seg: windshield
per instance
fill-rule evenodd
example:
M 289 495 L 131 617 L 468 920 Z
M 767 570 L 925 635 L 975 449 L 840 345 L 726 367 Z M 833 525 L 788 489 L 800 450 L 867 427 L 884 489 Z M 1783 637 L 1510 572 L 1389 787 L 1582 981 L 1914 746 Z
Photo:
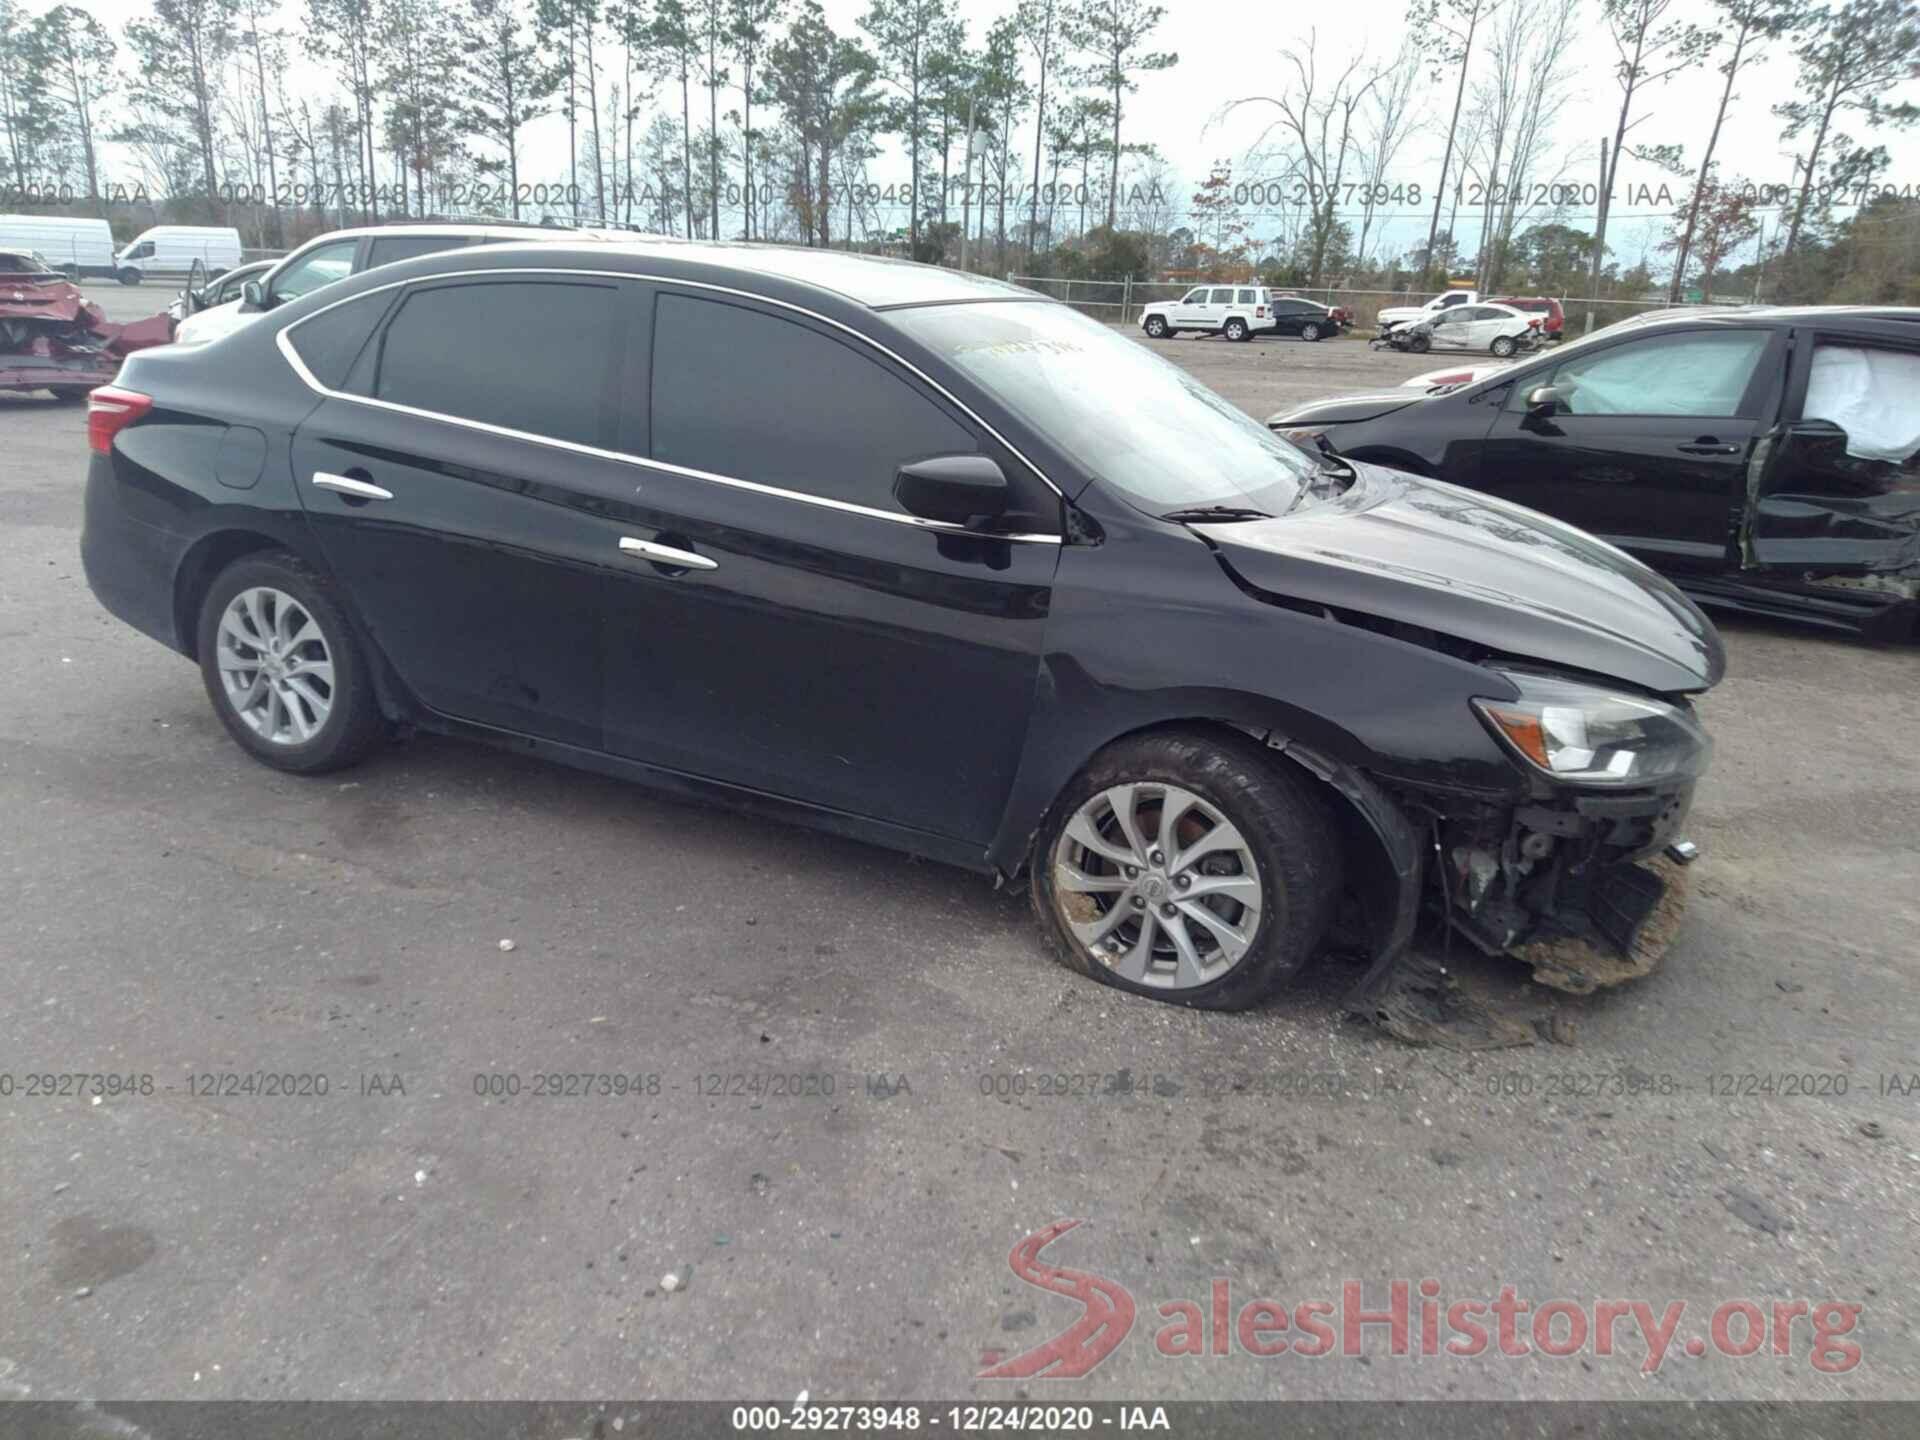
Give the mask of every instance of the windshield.
M 1291 509 L 1317 474 L 1314 462 L 1188 374 L 1126 336 L 1061 304 L 1011 301 L 928 307 L 895 312 L 891 319 L 946 359 L 1097 478 L 1151 513 L 1210 506 L 1256 509 L 1274 516 Z

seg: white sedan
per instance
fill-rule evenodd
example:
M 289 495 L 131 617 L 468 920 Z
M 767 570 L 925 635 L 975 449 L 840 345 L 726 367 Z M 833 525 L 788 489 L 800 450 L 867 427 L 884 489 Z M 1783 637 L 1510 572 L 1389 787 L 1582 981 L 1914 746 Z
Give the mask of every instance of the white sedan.
M 1482 303 L 1455 307 L 1443 311 L 1417 328 L 1416 337 L 1423 331 L 1428 343 L 1424 346 L 1412 345 L 1414 349 L 1482 351 L 1501 359 L 1508 359 L 1536 343 L 1540 318 L 1504 304 Z

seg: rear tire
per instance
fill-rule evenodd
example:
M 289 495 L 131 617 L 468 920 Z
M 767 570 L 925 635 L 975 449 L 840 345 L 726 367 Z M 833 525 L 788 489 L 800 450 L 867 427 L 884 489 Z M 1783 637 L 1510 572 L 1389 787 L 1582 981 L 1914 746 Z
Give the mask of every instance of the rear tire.
M 1490 345 L 1490 352 L 1494 357 L 1504 359 L 1514 356 L 1517 346 L 1513 337 L 1501 336 L 1495 338 Z
M 1030 861 L 1030 901 L 1056 959 L 1072 970 L 1131 993 L 1200 1009 L 1244 1009 L 1305 968 L 1326 930 L 1343 882 L 1339 834 L 1323 794 L 1276 753 L 1236 733 L 1167 731 L 1121 740 L 1102 752 L 1059 796 L 1038 834 Z M 1169 855 L 1162 823 L 1167 803 L 1177 805 L 1170 841 L 1183 849 Z M 1131 812 L 1133 838 L 1120 818 L 1123 806 Z
M 1320 327 L 1314 323 L 1310 322 L 1302 326 L 1300 335 L 1303 340 L 1311 342 L 1319 339 L 1321 335 Z
M 208 696 L 223 725 L 238 745 L 262 763 L 290 773 L 315 774 L 346 768 L 364 758 L 383 738 L 384 726 L 363 652 L 329 583 L 296 554 L 270 551 L 241 557 L 216 576 L 202 603 L 197 630 L 197 651 Z
M 1237 317 L 1229 319 L 1225 324 L 1224 333 L 1228 340 L 1234 342 L 1244 342 L 1250 338 L 1250 331 L 1246 321 Z

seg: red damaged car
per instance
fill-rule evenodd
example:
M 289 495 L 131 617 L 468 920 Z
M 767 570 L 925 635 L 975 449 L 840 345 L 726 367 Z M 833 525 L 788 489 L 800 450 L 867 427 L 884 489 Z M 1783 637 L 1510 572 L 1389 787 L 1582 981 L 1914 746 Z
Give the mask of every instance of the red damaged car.
M 58 398 L 77 398 L 113 380 L 125 355 L 133 350 L 170 341 L 172 324 L 164 314 L 123 325 L 108 322 L 99 307 L 86 301 L 80 289 L 33 251 L 0 250 L 0 391 L 49 389 Z
M 1564 310 L 1559 300 L 1545 297 L 1504 297 L 1488 302 L 1507 305 L 1529 314 L 1541 317 L 1540 330 L 1543 338 L 1550 342 L 1561 339 L 1564 331 Z

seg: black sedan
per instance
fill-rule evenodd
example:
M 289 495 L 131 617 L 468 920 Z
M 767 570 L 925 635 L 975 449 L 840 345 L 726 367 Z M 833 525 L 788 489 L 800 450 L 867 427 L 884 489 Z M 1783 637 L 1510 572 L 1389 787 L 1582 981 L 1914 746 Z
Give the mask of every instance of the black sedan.
M 1275 296 L 1268 302 L 1276 324 L 1272 333 L 1302 338 L 1310 341 L 1338 337 L 1351 323 L 1351 313 L 1343 308 L 1329 307 L 1301 297 Z
M 1666 572 L 1704 603 L 1896 638 L 1914 633 L 1920 584 L 1920 309 L 1821 308 L 1694 310 L 1628 323 L 1462 384 L 1393 390 L 1319 402 L 1272 417 L 1268 424 L 1295 440 L 1514 501 L 1578 525 Z
M 1452 487 L 1306 454 L 1123 336 L 1031 293 L 953 272 L 824 252 L 752 247 L 543 244 L 434 255 L 340 282 L 208 346 L 142 352 L 92 401 L 83 560 L 94 593 L 116 615 L 197 662 L 212 706 L 240 748 L 279 770 L 315 774 L 353 763 L 396 728 L 435 729 L 1027 881 L 1040 924 L 1065 964 L 1130 992 L 1214 1008 L 1245 1006 L 1338 935 L 1385 975 L 1422 909 L 1576 989 L 1634 972 L 1663 944 L 1678 896 L 1665 861 L 1709 751 L 1689 701 L 1722 675 L 1721 645 L 1704 617 L 1661 577 L 1566 526 Z

